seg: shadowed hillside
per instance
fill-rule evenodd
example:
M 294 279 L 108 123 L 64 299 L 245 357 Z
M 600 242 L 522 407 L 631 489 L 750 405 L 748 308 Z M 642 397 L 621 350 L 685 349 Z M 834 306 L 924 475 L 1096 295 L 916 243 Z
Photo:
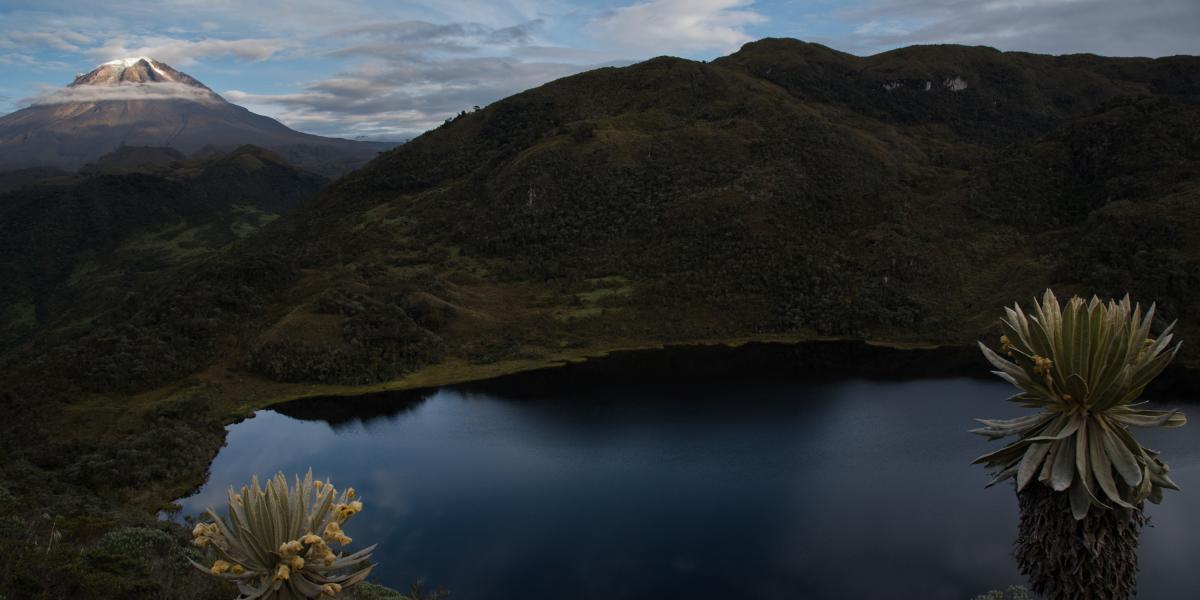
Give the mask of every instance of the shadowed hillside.
M 59 325 L 60 319 L 89 319 L 120 304 L 134 303 L 160 279 L 168 278 L 173 270 L 241 239 L 288 211 L 329 182 L 322 177 L 290 166 L 275 154 L 248 145 L 232 153 L 189 161 L 169 148 L 125 148 L 100 159 L 78 177 L 47 172 L 48 177 L 0 194 L 0 302 L 5 308 L 0 317 L 0 347 L 8 347 L 40 331 Z
M 990 330 L 997 307 L 1052 285 L 1059 290 L 1155 298 L 1186 334 L 1195 330 L 1200 255 L 1195 233 L 1200 167 L 1200 58 L 1112 59 L 1086 55 L 1054 57 L 961 46 L 912 47 L 863 58 L 796 40 L 759 41 L 710 64 L 663 57 L 625 68 L 605 68 L 552 82 L 454 120 L 343 178 L 300 209 L 218 255 L 163 282 L 140 300 L 43 338 L 8 360 L 35 374 L 87 356 L 105 356 L 79 378 L 85 390 L 109 391 L 113 373 L 139 373 L 119 383 L 129 391 L 165 384 L 215 363 L 278 381 L 360 384 L 388 380 L 431 364 L 464 365 L 538 359 L 569 348 L 602 349 L 699 340 L 831 336 L 922 343 L 964 343 Z

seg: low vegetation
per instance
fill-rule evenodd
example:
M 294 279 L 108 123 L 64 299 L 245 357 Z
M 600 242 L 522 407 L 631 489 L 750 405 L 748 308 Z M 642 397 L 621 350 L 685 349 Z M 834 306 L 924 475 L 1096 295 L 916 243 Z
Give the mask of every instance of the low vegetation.
M 339 493 L 330 482 L 314 480 L 310 469 L 303 481 L 297 476 L 292 487 L 281 473 L 269 480 L 264 490 L 256 477 L 237 494 L 232 488 L 228 491 L 227 515 L 223 518 L 210 508 L 207 513 L 212 522 L 196 524 L 193 533 L 195 546 L 209 550 L 209 557 L 216 557 L 209 566 L 194 562 L 195 566 L 216 576 L 236 583 L 244 600 L 281 600 L 340 596 L 341 592 L 363 581 L 375 566 L 369 562 L 374 545 L 349 554 L 334 551 L 334 545 L 345 547 L 353 541 L 342 529 L 343 524 L 362 510 L 363 502 L 357 499 L 354 488 L 347 488 Z
M 1024 587 L 1018 586 L 1011 586 L 1005 590 L 992 590 L 984 594 L 979 595 L 971 600 L 1031 600 L 1029 593 Z

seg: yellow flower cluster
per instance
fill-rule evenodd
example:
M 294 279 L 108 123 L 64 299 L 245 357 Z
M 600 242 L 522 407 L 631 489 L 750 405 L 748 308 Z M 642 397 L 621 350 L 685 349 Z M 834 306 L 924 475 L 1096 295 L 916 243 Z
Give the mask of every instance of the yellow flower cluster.
M 1034 365 L 1033 370 L 1035 374 L 1049 376 L 1053 363 L 1051 359 L 1037 355 L 1036 354 L 1033 358 Z
M 327 583 L 322 586 L 321 590 L 321 594 L 325 596 L 331 597 L 335 596 L 342 591 L 342 585 L 335 583 Z
M 219 529 L 215 523 L 210 524 L 198 523 L 193 530 L 193 545 L 201 548 L 205 548 L 209 546 L 215 538 L 219 536 Z
M 361 501 L 354 501 L 344 504 L 336 504 L 333 508 L 336 516 L 340 521 L 344 521 L 349 518 L 362 511 L 363 506 Z
M 285 573 L 283 579 L 287 579 L 286 575 L 292 572 L 299 572 L 305 567 L 305 559 L 298 555 L 304 551 L 304 545 L 303 540 L 292 540 L 281 544 L 278 551 L 280 558 L 280 562 L 276 574 L 276 580 L 279 580 L 281 573 Z
M 297 554 L 302 551 L 303 547 L 300 541 L 294 540 L 281 544 L 279 551 L 280 555 L 285 558 Z
M 290 576 L 290 570 L 288 566 L 284 564 L 279 564 L 274 576 L 274 581 L 281 581 L 288 580 Z
M 1014 355 L 1013 345 L 1007 335 L 1001 335 L 1000 340 L 1002 350 L 1006 352 L 1010 357 Z
M 307 546 L 307 560 L 322 559 L 326 566 L 330 566 L 337 558 L 328 546 L 325 539 L 310 532 L 303 536 L 298 540 L 284 543 L 280 548 L 281 558 L 287 560 L 292 571 L 298 571 L 304 568 L 305 559 L 300 556 Z
M 287 566 L 291 572 L 298 572 L 304 568 L 306 561 L 300 554 L 304 553 L 306 545 L 308 549 L 308 560 L 321 559 L 328 568 L 338 558 L 328 547 L 324 539 L 312 533 L 308 533 L 299 540 L 295 540 L 283 543 L 279 549 L 281 560 L 280 566 Z
M 213 564 L 210 570 L 213 575 L 220 575 L 227 572 L 234 575 L 239 575 L 245 573 L 245 568 L 241 565 L 236 563 L 232 563 L 222 560 L 216 560 Z
M 336 495 L 337 491 L 331 483 L 318 480 L 312 482 L 318 496 L 325 494 Z
M 351 538 L 345 535 L 340 526 L 337 522 L 334 521 L 327 524 L 323 533 L 323 538 L 329 541 L 333 541 L 343 545 L 346 545 L 352 542 Z

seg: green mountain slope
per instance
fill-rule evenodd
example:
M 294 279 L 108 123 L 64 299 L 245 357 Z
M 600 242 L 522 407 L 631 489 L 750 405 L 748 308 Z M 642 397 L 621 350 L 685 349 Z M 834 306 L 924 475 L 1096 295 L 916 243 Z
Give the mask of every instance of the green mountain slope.
M 236 381 L 371 384 L 426 368 L 463 369 L 508 361 L 535 361 L 561 353 L 702 340 L 835 336 L 912 343 L 962 343 L 990 330 L 997 307 L 1052 286 L 1065 292 L 1120 294 L 1159 300 L 1165 315 L 1181 318 L 1182 333 L 1200 331 L 1196 227 L 1200 174 L 1200 58 L 1112 59 L 1087 55 L 1056 57 L 956 46 L 913 47 L 864 58 L 793 40 L 763 40 L 710 64 L 665 57 L 565 78 L 498 102 L 382 155 L 262 231 L 160 282 L 136 302 L 47 334 L 6 358 L 31 381 L 93 356 L 75 383 L 86 391 L 145 390 L 195 374 L 232 394 L 244 389 Z
M 171 149 L 125 148 L 94 164 L 87 174 L 68 176 L 51 172 L 49 177 L 0 194 L 0 307 L 0 348 L 8 348 L 39 333 L 90 319 L 117 305 L 138 302 L 139 294 L 180 267 L 220 249 L 248 235 L 288 211 L 329 182 L 325 178 L 292 167 L 268 151 L 248 145 L 232 153 L 188 161 Z

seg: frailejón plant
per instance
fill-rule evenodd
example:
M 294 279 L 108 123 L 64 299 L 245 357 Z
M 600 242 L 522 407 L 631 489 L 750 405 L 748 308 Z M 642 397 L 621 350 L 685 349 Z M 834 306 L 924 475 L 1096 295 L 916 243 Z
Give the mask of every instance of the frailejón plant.
M 235 582 L 241 594 L 239 600 L 268 599 L 307 599 L 334 596 L 365 579 L 375 565 L 368 563 L 375 545 L 350 554 L 335 551 L 332 545 L 345 546 L 351 542 L 341 525 L 363 509 L 352 487 L 339 492 L 330 483 L 314 480 L 310 469 L 302 481 L 297 477 L 292 488 L 280 472 L 262 488 L 256 476 L 236 494 L 231 486 L 228 495 L 228 516 L 225 520 L 210 508 L 205 512 L 212 521 L 198 523 L 193 530 L 194 544 L 217 556 L 211 565 L 194 564 L 204 571 Z
M 1163 489 L 1179 490 L 1156 452 L 1140 445 L 1129 432 L 1128 427 L 1180 427 L 1187 421 L 1180 412 L 1151 410 L 1136 402 L 1148 384 L 1171 362 L 1181 344 L 1171 344 L 1173 323 L 1155 338 L 1150 331 L 1155 309 L 1153 305 L 1145 313 L 1126 296 L 1121 302 L 1073 297 L 1063 306 L 1048 289 L 1040 305 L 1036 301 L 1028 314 L 1018 305 L 1008 309 L 1002 322 L 1001 353 L 979 344 L 988 361 L 998 369 L 995 373 L 1021 390 L 1012 400 L 1024 407 L 1040 409 L 1040 413 L 1007 420 L 978 420 L 985 426 L 973 432 L 995 439 L 1016 435 L 1018 439 L 1004 448 L 975 460 L 998 472 L 990 485 L 1014 477 L 1019 492 L 1031 485 L 1044 485 L 1056 492 L 1068 492 L 1072 514 L 1077 521 L 1086 518 L 1090 507 L 1137 509 L 1143 501 L 1161 502 Z

